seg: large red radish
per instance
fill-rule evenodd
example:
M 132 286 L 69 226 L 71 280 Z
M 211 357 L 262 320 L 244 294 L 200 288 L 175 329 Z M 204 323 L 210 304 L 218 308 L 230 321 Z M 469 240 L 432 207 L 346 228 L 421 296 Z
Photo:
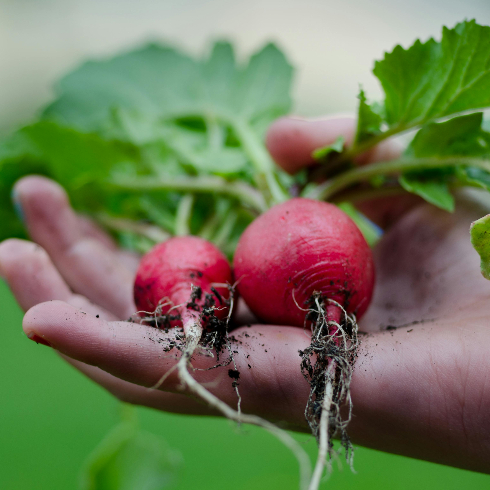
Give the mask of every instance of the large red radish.
M 342 305 L 348 313 L 355 313 L 358 318 L 365 312 L 370 302 L 374 285 L 374 266 L 371 251 L 359 229 L 349 217 L 335 205 L 324 202 L 301 198 L 295 198 L 274 207 L 253 221 L 242 235 L 234 256 L 234 271 L 238 284 L 238 290 L 254 313 L 267 323 L 303 326 L 309 305 L 315 292 Z
M 342 211 L 332 204 L 303 198 L 296 198 L 275 206 L 251 223 L 241 237 L 234 258 L 234 271 L 239 292 L 249 307 L 259 318 L 268 323 L 290 325 L 311 329 L 311 344 L 306 350 L 300 351 L 302 372 L 310 385 L 310 395 L 305 412 L 306 418 L 319 443 L 319 456 L 309 488 L 313 490 L 318 487 L 328 454 L 333 455 L 332 437 L 337 434 L 345 448 L 347 457 L 352 458 L 352 446 L 345 429 L 351 412 L 349 388 L 358 347 L 357 320 L 366 310 L 372 297 L 374 285 L 374 265 L 371 250 L 355 223 Z M 341 416 L 341 404 L 347 404 L 349 408 L 347 420 Z

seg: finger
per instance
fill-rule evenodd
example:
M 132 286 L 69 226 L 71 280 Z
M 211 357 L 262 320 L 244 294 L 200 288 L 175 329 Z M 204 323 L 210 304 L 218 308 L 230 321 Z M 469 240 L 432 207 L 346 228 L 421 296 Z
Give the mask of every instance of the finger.
M 108 249 L 114 252 L 120 259 L 123 265 L 127 267 L 131 271 L 135 271 L 139 265 L 140 257 L 136 253 L 125 250 L 119 249 L 114 239 L 96 224 L 88 217 L 83 215 L 74 215 L 81 235 L 87 238 L 92 238 L 103 245 Z M 34 177 L 30 176 L 25 179 L 37 179 L 40 177 Z M 17 192 L 17 185 L 14 195 L 18 201 Z
M 160 390 L 143 387 L 120 379 L 96 367 L 77 361 L 66 356 L 62 356 L 65 360 L 86 376 L 101 386 L 121 401 L 127 403 L 144 406 L 169 412 L 192 415 L 216 415 L 216 413 L 198 401 L 185 395 L 165 392 Z
M 114 316 L 100 307 L 93 304 L 83 297 L 72 293 L 52 263 L 48 255 L 39 245 L 23 240 L 11 239 L 0 244 L 0 273 L 7 282 L 21 308 L 25 311 L 39 303 L 54 300 L 62 300 L 80 309 L 84 312 L 108 320 L 117 320 Z M 89 377 L 100 384 L 113 394 L 123 401 L 163 409 L 185 413 L 201 413 L 205 407 L 200 406 L 196 401 L 184 396 L 165 393 L 157 390 L 152 390 L 120 380 L 96 368 L 62 356 L 69 362 Z M 42 337 L 34 337 L 35 341 L 43 341 Z
M 312 154 L 314 150 L 332 144 L 340 136 L 344 136 L 347 146 L 352 143 L 355 133 L 355 118 L 351 116 L 335 116 L 312 120 L 290 117 L 284 117 L 277 120 L 270 126 L 266 138 L 266 145 L 271 155 L 277 164 L 290 174 L 294 174 L 305 167 L 315 163 Z
M 276 162 L 280 166 L 287 172 L 293 174 L 306 167 L 316 163 L 312 156 L 314 150 L 333 144 L 338 137 L 344 137 L 346 147 L 352 145 L 356 131 L 357 119 L 349 115 L 336 115 L 328 117 L 313 119 L 306 119 L 291 117 L 284 117 L 277 120 L 270 126 L 266 138 L 266 144 L 271 155 Z M 402 150 L 401 144 L 395 140 L 391 140 L 382 143 L 358 158 L 360 164 L 374 161 L 386 161 L 399 157 Z
M 20 307 L 25 311 L 38 303 L 54 300 L 60 300 L 64 301 L 88 314 L 108 320 L 117 320 L 114 316 L 102 308 L 89 302 L 86 298 L 72 293 L 52 263 L 46 252 L 39 245 L 23 240 L 11 239 L 0 243 L 0 274 L 6 281 Z M 43 337 L 31 337 L 35 342 L 44 343 Z M 83 363 L 78 363 L 80 370 Z
M 52 181 L 43 177 L 31 176 L 20 180 L 15 186 L 15 200 L 21 205 L 29 233 L 33 239 L 45 249 L 67 283 L 73 291 L 82 295 L 102 306 L 120 318 L 129 317 L 135 310 L 132 293 L 133 273 L 123 266 L 115 253 L 97 239 L 83 235 L 78 217 L 70 207 L 66 194 L 62 188 Z
M 353 117 L 345 115 L 310 120 L 287 117 L 281 118 L 272 124 L 267 134 L 266 141 L 269 151 L 276 162 L 280 166 L 287 172 L 293 174 L 304 168 L 316 163 L 312 156 L 314 150 L 334 143 L 339 136 L 344 137 L 346 146 L 351 145 L 355 137 L 357 120 Z M 421 202 L 421 198 L 410 194 L 386 198 L 381 198 L 360 202 L 356 202 L 356 206 L 369 218 L 383 228 L 387 228 L 403 214 Z M 390 139 L 379 144 L 356 159 L 357 164 L 366 164 L 372 162 L 388 161 L 399 157 L 404 147 L 396 140 Z
M 0 243 L 0 274 L 7 282 L 17 302 L 24 311 L 40 303 L 53 300 L 62 300 L 76 307 L 108 320 L 116 320 L 117 318 L 103 308 L 90 302 L 85 298 L 72 292 L 53 264 L 50 258 L 42 247 L 32 242 L 16 239 L 10 239 Z
M 27 312 L 23 324 L 26 334 L 39 336 L 66 356 L 100 368 L 116 377 L 135 384 L 148 387 L 154 386 L 176 363 L 180 356 L 178 349 L 164 352 L 169 340 L 177 334 L 175 329 L 168 334 L 147 326 L 125 322 L 107 322 L 82 314 L 79 310 L 61 302 L 50 302 L 36 306 Z M 294 327 L 268 327 L 243 327 L 232 332 L 237 341 L 233 348 L 240 377 L 239 381 L 244 411 L 264 415 L 271 419 L 284 421 L 290 425 L 304 427 L 304 402 L 308 395 L 308 386 L 300 372 L 298 349 L 306 347 L 310 341 L 302 330 Z M 237 407 L 237 399 L 228 365 L 207 371 L 199 370 L 192 372 L 195 378 L 231 406 Z M 215 364 L 216 360 L 203 355 L 195 355 L 192 362 L 195 369 L 207 369 Z M 167 391 L 179 393 L 180 384 L 176 374 L 172 373 L 161 387 Z M 286 385 L 277 381 L 287 381 Z

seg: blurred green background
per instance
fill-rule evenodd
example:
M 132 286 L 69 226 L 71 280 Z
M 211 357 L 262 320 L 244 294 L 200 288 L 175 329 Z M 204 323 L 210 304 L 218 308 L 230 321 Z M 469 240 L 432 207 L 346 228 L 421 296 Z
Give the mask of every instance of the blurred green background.
M 151 39 L 171 40 L 193 53 L 202 52 L 210 39 L 229 38 L 236 41 L 242 54 L 249 52 L 271 39 L 280 43 L 297 69 L 294 112 L 304 115 L 317 115 L 337 111 L 354 111 L 358 84 L 362 83 L 372 98 L 379 96 L 379 89 L 370 74 L 373 61 L 398 42 L 406 46 L 417 37 L 439 36 L 441 24 L 453 25 L 464 18 L 475 18 L 482 24 L 490 25 L 490 2 L 486 0 L 372 0 L 239 0 L 119 1 L 73 0 L 0 0 L 0 134 L 4 134 L 33 118 L 39 108 L 50 100 L 54 81 L 86 58 L 107 55 Z M 88 456 L 120 419 L 120 405 L 112 397 L 67 365 L 48 348 L 28 341 L 21 331 L 22 314 L 4 284 L 0 282 L 0 322 L 5 339 L 0 350 L 0 490 L 69 490 L 78 488 L 79 471 Z M 268 434 L 254 429 L 237 430 L 224 420 L 178 416 L 138 408 L 138 415 L 142 428 L 162 438 L 169 447 L 181 453 L 182 461 L 172 489 L 288 490 L 297 488 L 297 466 L 292 456 Z M 448 490 L 465 488 L 480 489 L 490 488 L 490 477 L 359 448 L 355 458 L 356 475 L 346 467 L 335 471 L 323 488 L 339 489 Z M 299 436 L 313 458 L 316 450 L 312 437 Z
M 77 490 L 80 470 L 89 455 L 120 419 L 120 404 L 95 384 L 77 372 L 47 347 L 30 342 L 21 331 L 22 314 L 4 284 L 0 282 L 0 302 L 2 314 L 3 342 L 0 359 L 0 482 L 0 490 Z M 174 483 L 168 487 L 177 490 L 297 490 L 298 470 L 293 456 L 269 434 L 261 430 L 246 428 L 240 432 L 227 421 L 211 418 L 179 416 L 138 407 L 137 411 L 142 428 L 162 438 L 171 449 L 180 453 L 182 461 L 176 472 Z M 358 447 L 355 458 L 356 475 L 344 464 L 341 472 L 337 467 L 328 481 L 321 486 L 326 489 L 457 490 L 468 488 L 476 490 L 490 488 L 490 476 L 473 473 L 382 453 Z M 299 436 L 311 456 L 315 455 L 315 443 L 311 437 Z

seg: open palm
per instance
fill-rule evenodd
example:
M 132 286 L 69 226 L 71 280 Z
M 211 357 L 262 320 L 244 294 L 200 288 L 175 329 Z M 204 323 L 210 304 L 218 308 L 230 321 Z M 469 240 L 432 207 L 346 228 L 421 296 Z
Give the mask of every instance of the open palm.
M 382 450 L 490 473 L 490 395 L 488 346 L 490 342 L 490 285 L 479 273 L 479 259 L 469 243 L 469 223 L 487 213 L 480 203 L 461 195 L 456 213 L 452 215 L 410 199 L 370 202 L 365 212 L 389 228 L 376 248 L 377 284 L 372 306 L 361 322 L 361 330 L 365 331 L 351 386 L 354 414 L 348 431 L 354 443 Z M 165 334 L 146 326 L 122 321 L 136 312 L 132 297 L 132 284 L 138 258 L 117 249 L 112 241 L 91 223 L 73 213 L 63 191 L 54 183 L 42 177 L 27 177 L 16 185 L 16 199 L 21 206 L 32 241 L 8 240 L 0 244 L 0 274 L 7 280 L 19 304 L 25 311 L 24 330 L 31 339 L 52 346 L 81 371 L 124 401 L 182 413 L 211 414 L 210 409 L 182 393 L 176 375 L 170 375 L 159 389 L 149 389 L 175 364 L 177 357 L 162 350 Z M 234 329 L 243 411 L 286 423 L 291 428 L 305 431 L 304 409 L 310 388 L 301 373 L 299 351 L 310 343 L 302 328 L 255 324 Z M 290 119 L 277 122 L 269 132 L 268 145 L 275 160 L 291 173 L 310 163 L 311 150 L 330 143 L 340 134 L 351 137 L 354 125 L 350 118 L 311 122 Z M 194 371 L 194 377 L 227 403 L 236 407 L 236 395 L 226 368 Z M 393 148 L 384 147 L 366 156 L 366 160 L 389 158 Z M 209 367 L 216 361 L 201 354 L 192 361 L 195 368 Z

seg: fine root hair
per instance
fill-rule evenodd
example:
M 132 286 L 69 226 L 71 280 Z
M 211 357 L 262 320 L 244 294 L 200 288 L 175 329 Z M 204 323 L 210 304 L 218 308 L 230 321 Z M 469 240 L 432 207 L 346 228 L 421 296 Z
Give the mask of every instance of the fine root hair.
M 325 466 L 330 472 L 332 459 L 336 459 L 340 451 L 344 449 L 347 462 L 353 469 L 353 447 L 346 430 L 352 415 L 352 405 L 350 389 L 354 363 L 359 349 L 358 328 L 355 316 L 347 313 L 344 307 L 337 302 L 315 293 L 310 300 L 306 322 L 311 329 L 311 343 L 307 348 L 300 352 L 302 373 L 310 386 L 310 392 L 305 411 L 305 417 L 319 445 L 319 452 L 309 490 L 316 490 L 320 483 Z M 340 439 L 341 448 L 336 452 L 333 443 L 334 436 Z

